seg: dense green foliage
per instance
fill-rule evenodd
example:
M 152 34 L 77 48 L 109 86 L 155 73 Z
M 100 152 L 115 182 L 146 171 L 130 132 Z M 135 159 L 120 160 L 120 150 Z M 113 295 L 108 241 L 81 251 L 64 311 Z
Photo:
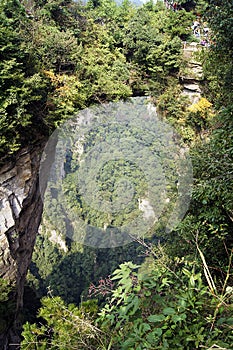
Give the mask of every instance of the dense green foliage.
M 41 327 L 41 329 L 37 328 L 35 324 L 30 325 L 28 322 L 25 326 L 24 339 L 21 344 L 21 349 L 56 349 L 60 348 L 65 349 L 81 349 L 84 347 L 87 349 L 100 349 L 104 347 L 104 342 L 102 339 L 102 333 L 93 323 L 93 319 L 97 312 L 97 305 L 95 301 L 88 302 L 84 302 L 81 307 L 77 307 L 73 304 L 67 305 L 62 301 L 60 297 L 55 297 L 51 298 L 46 298 L 42 299 L 42 307 L 40 310 L 39 316 L 46 320 L 46 324 Z M 57 312 L 59 308 L 59 313 Z
M 65 252 L 49 240 L 46 234 L 39 236 L 37 242 L 33 255 L 33 263 L 31 264 L 30 271 L 28 278 L 28 284 L 37 290 L 37 296 L 40 297 L 47 294 L 48 289 L 52 290 L 53 295 L 59 295 L 68 303 L 74 303 L 78 304 L 83 298 L 87 299 L 90 281 L 96 284 L 103 277 L 110 275 L 116 269 L 118 265 L 126 260 L 132 260 L 136 263 L 142 262 L 140 244 L 133 243 L 126 246 L 108 249 L 95 249 L 90 247 L 82 246 L 75 242 L 67 241 L 67 245 L 69 246 L 69 250 Z
M 43 1 L 25 2 L 25 7 L 17 0 L 7 1 L 1 0 L 1 22 L 0 33 L 2 45 L 1 54 L 1 132 L 1 155 L 13 153 L 23 145 L 30 143 L 53 130 L 54 126 L 73 114 L 77 110 L 93 103 L 125 98 L 133 94 L 157 94 L 165 87 L 169 74 L 178 74 L 181 57 L 181 38 L 188 35 L 187 27 L 192 16 L 184 12 L 180 13 L 167 12 L 160 3 L 157 7 L 152 4 L 136 9 L 126 1 L 119 6 L 110 1 L 101 1 L 98 7 L 90 3 L 85 6 L 73 1 Z
M 126 1 L 119 6 L 110 1 L 102 1 L 97 5 L 90 2 L 85 6 L 69 1 L 63 6 L 58 0 L 53 2 L 35 3 L 32 12 L 32 16 L 27 19 L 24 35 L 24 45 L 30 49 L 38 63 L 38 68 L 43 74 L 49 87 L 46 103 L 46 114 L 44 123 L 51 129 L 79 109 L 95 102 L 103 102 L 135 95 L 149 94 L 157 97 L 169 84 L 169 74 L 178 84 L 179 66 L 182 59 L 181 52 L 181 39 L 190 35 L 188 27 L 194 15 L 184 12 L 178 13 L 168 12 L 161 3 L 156 5 L 149 3 L 138 9 Z M 118 248 L 112 251 L 104 250 L 97 253 L 68 242 L 69 251 L 65 253 L 54 248 L 46 237 L 39 237 L 35 251 L 30 276 L 31 285 L 37 288 L 39 295 L 46 292 L 46 288 L 50 285 L 56 295 L 60 295 L 68 302 L 80 302 L 80 296 L 87 289 L 89 281 L 97 282 L 100 277 L 109 275 L 122 261 L 135 259 L 135 248 Z M 84 203 L 78 203 L 74 196 L 76 192 L 73 188 L 74 184 L 72 171 L 67 170 L 68 174 L 64 183 L 64 191 L 71 192 L 68 196 L 68 205 L 76 210 L 78 214 L 82 213 L 88 221 L 93 223 L 97 220 L 102 228 L 106 221 L 106 213 L 99 216 Z M 50 231 L 59 226 L 59 233 L 64 241 L 65 221 L 60 198 L 52 197 L 47 199 L 48 207 L 45 214 L 45 227 Z M 112 218 L 118 223 L 132 216 L 132 211 L 130 207 L 121 217 Z M 143 192 L 142 179 L 136 185 L 139 194 Z M 111 164 L 117 178 L 122 168 L 116 169 L 116 164 Z M 129 169 L 134 165 L 125 164 L 123 170 L 132 174 Z M 87 258 L 93 255 L 93 263 L 84 263 Z M 79 276 L 79 287 L 74 288 L 74 281 Z M 104 190 L 104 195 L 109 197 L 110 193 Z M 74 268 L 69 271 L 72 259 Z M 111 262 L 104 267 L 104 262 L 109 260 Z M 55 227 L 50 223 L 57 222 Z M 107 173 L 112 170 L 106 169 Z
M 206 75 L 208 79 L 209 94 L 215 102 L 218 108 L 232 106 L 232 59 L 233 53 L 232 42 L 233 38 L 232 27 L 232 22 L 233 6 L 231 0 L 222 2 L 217 0 L 208 0 L 205 15 L 210 24 L 212 33 L 212 49 L 210 54 L 206 58 L 204 67 L 206 71 Z
M 205 0 L 197 1 L 196 11 L 192 12 L 167 10 L 162 2 L 155 5 L 152 1 L 136 8 L 126 0 L 119 5 L 110 0 L 91 0 L 84 6 L 77 2 L 54 0 L 34 1 L 29 13 L 18 0 L 6 1 L 1 0 L 1 14 L 0 37 L 3 44 L 0 54 L 0 74 L 1 88 L 0 120 L 2 130 L 1 147 L 2 155 L 13 153 L 22 146 L 49 134 L 57 126 L 80 109 L 90 105 L 140 95 L 150 95 L 157 104 L 162 115 L 181 135 L 191 151 L 194 174 L 194 183 L 191 205 L 184 219 L 177 228 L 170 233 L 163 233 L 164 247 L 143 240 L 127 246 L 111 249 L 93 249 L 71 241 L 63 237 L 64 221 L 56 198 L 49 198 L 49 216 L 59 224 L 61 238 L 65 244 L 65 251 L 51 243 L 50 231 L 54 230 L 45 216 L 43 225 L 47 229 L 39 236 L 35 249 L 28 282 L 37 292 L 39 297 L 44 296 L 50 286 L 50 295 L 42 299 L 37 323 L 24 325 L 22 349 L 61 349 L 65 350 L 76 349 L 128 349 L 181 349 L 220 348 L 227 350 L 232 349 L 233 337 L 232 326 L 233 298 L 232 257 L 233 206 L 232 185 L 233 164 L 232 41 L 232 1 Z M 182 88 L 179 82 L 180 70 L 184 68 L 182 56 L 182 40 L 191 41 L 190 27 L 197 12 L 202 14 L 201 21 L 206 20 L 211 29 L 211 46 L 200 54 L 203 64 L 205 79 L 203 83 L 204 97 L 190 107 L 185 97 L 181 95 Z M 98 216 L 81 202 L 77 205 L 76 188 L 68 197 L 68 205 L 73 205 L 78 212 L 84 211 L 85 217 L 94 223 L 99 220 L 102 226 L 106 218 Z M 64 184 L 68 193 L 73 187 L 72 158 L 68 165 L 66 180 Z M 118 164 L 109 162 L 104 170 L 113 172 L 112 181 L 119 176 L 121 170 Z M 0 311 L 6 316 L 6 301 L 8 293 L 3 281 L 1 285 L 3 307 Z M 135 185 L 143 192 L 143 177 L 139 172 Z M 102 194 L 114 201 L 114 191 L 107 191 L 104 187 Z M 182 5 L 192 8 L 191 1 L 178 1 Z M 132 164 L 124 164 L 124 170 L 128 171 Z M 0 328 L 6 329 L 5 318 Z M 116 224 L 121 218 L 114 218 Z
M 15 304 L 13 296 L 13 292 L 14 288 L 10 285 L 9 281 L 0 278 L 0 334 L 4 333 L 7 329 L 9 325 L 9 321 L 10 323 L 14 314 Z
M 46 98 L 47 84 L 42 72 L 38 70 L 35 57 L 25 45 L 23 34 L 27 20 L 25 10 L 19 1 L 1 1 L 0 6 L 1 18 L 0 35 L 1 39 L 0 68 L 1 95 L 0 104 L 1 142 L 1 155 L 6 155 L 6 153 L 12 153 L 18 149 L 20 145 L 31 143 L 35 134 L 30 127 L 33 124 L 38 126 L 38 138 L 40 137 L 41 121 L 44 115 L 43 109 L 39 106 L 43 106 Z
M 78 308 L 71 305 L 66 306 L 60 298 L 47 298 L 43 300 L 43 305 L 38 315 L 47 321 L 45 325 L 39 327 L 35 324 L 31 325 L 27 323 L 24 327 L 22 349 L 69 349 L 73 348 L 84 349 L 149 349 L 188 349 L 193 350 L 202 347 L 220 346 L 225 348 L 232 344 L 233 336 L 231 329 L 233 324 L 232 311 L 233 306 L 232 301 L 233 289 L 226 283 L 219 294 L 213 285 L 206 286 L 199 265 L 196 261 L 189 262 L 184 259 L 169 259 L 162 249 L 158 248 L 151 253 L 157 257 L 155 261 L 151 256 L 141 267 L 129 262 L 122 264 L 113 274 L 111 278 L 112 282 L 118 281 L 112 291 L 104 281 L 95 289 L 97 293 L 107 293 L 106 305 L 96 314 L 98 310 L 94 308 L 94 300 L 84 303 Z
M 172 237 L 172 242 L 178 236 L 180 254 L 183 255 L 187 249 L 187 245 L 185 242 L 182 250 L 182 245 L 183 239 L 189 242 L 188 247 L 189 252 L 192 246 L 194 253 L 196 250 L 195 240 L 199 239 L 202 244 L 203 251 L 208 258 L 209 263 L 217 275 L 221 275 L 225 269 L 229 256 L 229 252 L 232 248 L 233 211 L 232 184 L 232 159 L 233 155 L 232 150 L 233 141 L 232 134 L 233 122 L 232 85 L 232 75 L 230 72 L 232 65 L 232 49 L 229 43 L 232 37 L 232 30 L 222 33 L 223 26 L 230 21 L 232 10 L 232 3 L 227 1 L 225 2 L 211 1 L 206 1 L 207 5 L 206 16 L 211 26 L 213 41 L 211 48 L 203 56 L 203 63 L 204 71 L 208 84 L 207 94 L 215 109 L 215 116 L 211 120 L 208 127 L 205 142 L 198 142 L 192 149 L 195 184 L 192 198 L 193 198 L 189 212 L 179 229 Z

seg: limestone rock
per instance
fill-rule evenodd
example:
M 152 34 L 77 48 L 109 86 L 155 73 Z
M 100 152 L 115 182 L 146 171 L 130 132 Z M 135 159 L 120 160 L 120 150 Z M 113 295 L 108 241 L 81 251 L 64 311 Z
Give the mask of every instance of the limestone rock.
M 195 83 L 185 83 L 184 85 L 183 83 L 184 89 L 184 90 L 193 92 L 197 93 L 201 93 L 201 88 L 200 90 L 199 84 Z
M 45 139 L 37 144 L 21 150 L 14 158 L 14 159 L 3 166 L 0 170 L 0 277 L 7 278 L 16 284 L 16 300 L 17 304 L 14 323 L 11 329 L 9 329 L 9 335 L 4 335 L 9 341 L 14 342 L 15 333 L 17 335 L 18 316 L 23 304 L 23 297 L 24 285 L 33 250 L 38 228 L 41 220 L 42 210 L 43 205 L 41 195 L 39 188 L 39 171 L 41 155 L 45 144 Z M 0 339 L 0 348 L 5 345 L 1 343 L 1 336 Z

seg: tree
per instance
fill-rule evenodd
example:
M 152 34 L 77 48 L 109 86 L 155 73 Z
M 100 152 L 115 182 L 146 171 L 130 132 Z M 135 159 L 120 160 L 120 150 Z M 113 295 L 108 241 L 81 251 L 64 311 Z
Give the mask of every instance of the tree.
M 229 0 L 223 2 L 216 0 L 205 0 L 208 6 L 206 12 L 206 18 L 211 28 L 211 32 L 210 36 L 212 44 L 211 49 L 207 58 L 204 66 L 207 78 L 210 80 L 210 89 L 214 99 L 218 101 L 218 107 L 230 105 L 232 103 L 233 79 L 232 63 L 233 49 L 232 45 L 233 39 L 232 27 L 233 5 L 231 1 Z
M 96 314 L 97 310 L 97 306 L 94 300 L 89 302 L 84 302 L 80 308 L 76 307 L 71 304 L 67 306 L 60 297 L 48 297 L 42 299 L 42 306 L 38 315 L 38 317 L 43 318 L 45 322 L 42 326 L 26 323 L 24 327 L 23 335 L 24 339 L 21 344 L 21 349 L 30 350 L 34 349 L 38 350 L 49 349 L 61 349 L 65 350 L 74 349 L 101 349 L 102 341 L 102 332 L 94 325 L 93 318 Z
M 172 235 L 171 239 L 174 249 L 174 238 L 179 246 L 179 254 L 183 255 L 185 250 L 190 252 L 193 249 L 192 255 L 196 253 L 196 240 L 197 236 L 202 243 L 203 250 L 213 268 L 212 272 L 224 279 L 227 269 L 227 263 L 233 244 L 232 238 L 233 218 L 232 220 L 233 204 L 233 198 L 231 189 L 233 156 L 232 149 L 233 141 L 232 136 L 232 115 L 233 111 L 232 98 L 232 48 L 230 42 L 232 38 L 232 32 L 229 27 L 229 31 L 223 33 L 223 25 L 230 26 L 229 19 L 233 9 L 231 1 L 222 2 L 209 0 L 211 1 L 205 1 L 208 5 L 206 16 L 209 22 L 211 31 L 210 37 L 212 44 L 204 55 L 204 70 L 207 81 L 206 96 L 212 103 L 212 107 L 215 116 L 212 116 L 205 131 L 204 141 L 198 142 L 192 150 L 192 156 L 194 175 L 195 179 L 190 209 L 179 229 Z M 198 120 L 196 120 L 199 124 L 204 122 L 199 109 L 198 116 Z M 198 106 L 192 106 L 190 115 L 194 116 L 192 109 Z
M 6 331 L 9 326 L 11 321 L 14 314 L 15 303 L 14 302 L 12 297 L 12 293 L 14 289 L 14 288 L 6 279 L 0 278 L 0 333 L 2 334 Z
M 23 38 L 23 26 L 28 20 L 24 8 L 18 0 L 10 1 L 1 1 L 0 7 L 1 13 L 0 35 L 2 46 L 0 56 L 0 80 L 1 84 L 0 111 L 2 137 L 1 138 L 1 156 L 15 152 L 22 145 L 29 141 L 31 135 L 31 141 L 34 137 L 33 128 L 31 133 L 27 132 L 29 125 L 40 122 L 44 115 L 43 108 L 39 107 L 44 105 L 46 99 L 47 87 L 46 81 L 43 76 L 37 69 L 37 63 L 34 56 L 25 48 Z M 39 126 L 37 133 L 41 131 Z
M 118 269 L 114 271 L 111 277 L 111 285 L 102 279 L 97 287 L 93 285 L 91 291 L 106 293 L 108 297 L 103 307 L 98 310 L 95 299 L 81 303 L 79 308 L 70 305 L 66 306 L 60 298 L 44 298 L 42 307 L 38 315 L 44 319 L 45 323 L 38 326 L 28 324 L 24 325 L 22 349 L 61 349 L 66 350 L 74 348 L 83 349 L 120 349 L 124 350 L 143 349 L 185 349 L 190 350 L 205 347 L 219 346 L 228 348 L 231 344 L 233 339 L 231 330 L 232 318 L 232 298 L 233 288 L 227 285 L 227 280 L 220 292 L 216 289 L 210 274 L 206 275 L 208 283 L 205 285 L 201 267 L 194 261 L 190 262 L 183 258 L 169 258 L 164 249 L 160 246 L 154 249 L 144 244 L 150 255 L 142 266 L 135 265 L 130 261 L 121 264 Z M 210 273 L 206 265 L 206 272 Z

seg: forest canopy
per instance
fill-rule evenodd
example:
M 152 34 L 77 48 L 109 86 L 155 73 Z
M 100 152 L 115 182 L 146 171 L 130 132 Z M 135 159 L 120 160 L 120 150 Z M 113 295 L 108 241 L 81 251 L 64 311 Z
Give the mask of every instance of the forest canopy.
M 157 95 L 168 85 L 169 77 L 178 74 L 181 57 L 181 39 L 189 35 L 187 27 L 192 15 L 183 11 L 183 20 L 180 13 L 170 12 L 168 17 L 162 3 L 156 6 L 152 4 L 137 8 L 126 1 L 117 6 L 114 1 L 102 1 L 98 6 L 90 1 L 86 5 L 71 1 L 20 2 L 16 0 L 7 1 L 1 0 L 1 25 L 0 32 L 2 45 L 1 54 L 1 124 L 2 128 L 1 147 L 1 156 L 12 153 L 28 143 L 45 135 L 49 135 L 54 128 L 76 111 L 92 104 L 122 99 L 134 95 Z M 174 31 L 174 25 L 179 30 Z

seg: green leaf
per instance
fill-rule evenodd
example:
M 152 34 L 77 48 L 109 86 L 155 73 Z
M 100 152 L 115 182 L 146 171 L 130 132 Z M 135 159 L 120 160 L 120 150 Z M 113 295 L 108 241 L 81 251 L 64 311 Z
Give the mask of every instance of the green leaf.
M 172 321 L 176 323 L 177 322 L 182 321 L 182 317 L 179 315 L 175 315 L 172 317 Z
M 148 321 L 151 322 L 155 323 L 157 322 L 161 322 L 165 320 L 165 316 L 160 314 L 161 315 L 151 315 L 148 317 Z
M 153 334 L 159 337 L 161 336 L 163 332 L 161 328 L 157 328 L 153 330 Z
M 163 309 L 163 314 L 166 315 L 174 315 L 176 313 L 175 309 L 171 308 L 172 307 L 168 307 Z

